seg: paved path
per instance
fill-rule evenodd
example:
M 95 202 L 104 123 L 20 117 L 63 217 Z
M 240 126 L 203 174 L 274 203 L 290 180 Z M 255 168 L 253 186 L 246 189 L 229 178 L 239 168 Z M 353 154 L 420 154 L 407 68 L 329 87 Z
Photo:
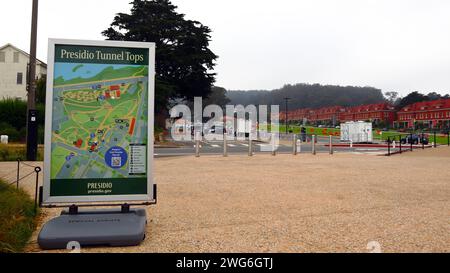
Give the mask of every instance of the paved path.
M 184 142 L 182 147 L 165 148 L 163 147 L 155 149 L 155 156 L 158 157 L 178 156 L 195 155 L 195 142 Z M 335 147 L 333 148 L 336 153 L 348 153 L 380 155 L 387 153 L 387 148 L 384 147 L 380 148 L 372 147 L 374 148 L 356 147 L 351 148 L 349 147 Z M 223 141 L 201 141 L 200 155 L 219 155 L 223 153 Z M 249 147 L 248 141 L 229 141 L 227 145 L 227 150 L 229 154 L 247 154 Z M 292 145 L 292 141 L 285 140 L 281 140 L 276 153 L 283 154 L 291 154 L 293 149 Z M 253 142 L 253 151 L 257 154 L 269 154 L 271 149 L 269 144 L 258 142 Z M 329 142 L 319 142 L 316 146 L 317 153 L 329 153 L 329 147 L 324 146 Z M 310 154 L 312 151 L 311 143 L 302 143 L 299 153 Z M 399 150 L 391 148 L 391 152 Z M 265 146 L 267 149 L 263 149 Z

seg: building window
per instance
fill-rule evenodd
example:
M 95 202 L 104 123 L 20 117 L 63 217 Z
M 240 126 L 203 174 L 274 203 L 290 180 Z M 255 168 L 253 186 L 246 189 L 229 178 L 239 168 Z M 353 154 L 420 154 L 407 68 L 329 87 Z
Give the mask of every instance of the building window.
M 23 73 L 19 72 L 18 74 L 17 72 L 17 85 L 22 85 L 23 83 Z
M 0 52 L 0 62 L 4 63 L 6 58 L 5 55 L 6 55 L 5 52 Z
M 19 52 L 14 52 L 13 61 L 15 63 L 19 63 Z

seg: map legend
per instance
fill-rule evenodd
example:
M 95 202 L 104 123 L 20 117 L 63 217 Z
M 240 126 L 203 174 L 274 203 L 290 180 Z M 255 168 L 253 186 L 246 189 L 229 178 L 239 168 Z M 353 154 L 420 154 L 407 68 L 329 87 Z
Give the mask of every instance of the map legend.
M 129 171 L 129 175 L 146 175 L 147 165 L 146 159 L 147 153 L 147 146 L 144 144 L 130 144 L 130 154 Z

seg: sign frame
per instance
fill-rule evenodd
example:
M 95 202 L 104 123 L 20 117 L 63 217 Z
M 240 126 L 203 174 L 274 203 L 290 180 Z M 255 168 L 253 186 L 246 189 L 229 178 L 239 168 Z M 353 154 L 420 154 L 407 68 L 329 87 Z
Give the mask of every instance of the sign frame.
M 155 68 L 156 43 L 119 41 L 103 41 L 85 40 L 63 39 L 56 39 L 50 38 L 48 41 L 48 63 L 46 91 L 45 131 L 44 161 L 43 202 L 43 206 L 50 206 L 54 204 L 68 204 L 91 203 L 114 202 L 147 202 L 154 201 L 154 178 L 153 174 L 154 166 L 153 162 L 154 154 L 154 132 Z M 50 196 L 51 178 L 51 159 L 53 115 L 53 97 L 55 61 L 55 50 L 57 45 L 62 45 L 104 47 L 111 48 L 148 49 L 148 97 L 147 154 L 147 194 L 125 195 L 97 195 L 75 196 Z

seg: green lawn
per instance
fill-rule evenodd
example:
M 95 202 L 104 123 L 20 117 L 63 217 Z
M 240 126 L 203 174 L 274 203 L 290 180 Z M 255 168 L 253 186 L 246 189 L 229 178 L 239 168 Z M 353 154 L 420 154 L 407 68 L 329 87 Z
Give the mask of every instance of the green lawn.
M 36 227 L 36 214 L 34 210 L 34 202 L 28 195 L 28 194 L 21 190 L 17 190 L 15 187 L 11 186 L 0 180 L 0 253 L 7 253 L 22 252 L 24 249 Z
M 321 128 L 309 126 L 305 126 L 308 134 L 320 136 L 330 136 L 328 135 L 339 136 L 340 134 L 340 129 L 330 128 Z M 383 131 L 381 135 L 380 134 L 381 130 L 375 129 L 373 131 L 373 136 L 374 140 L 380 140 L 384 141 L 390 138 L 394 138 L 398 139 L 401 134 L 402 139 L 403 138 L 410 133 L 404 133 L 392 130 L 388 131 Z M 429 142 L 436 142 L 437 144 L 446 145 L 448 144 L 448 139 L 447 135 L 437 134 L 435 141 L 433 133 L 424 133 L 429 138 Z M 295 134 L 299 134 L 302 126 L 291 125 L 287 128 Z M 284 133 L 287 131 L 285 125 L 279 125 L 279 132 Z M 266 128 L 260 125 L 260 130 L 264 130 Z M 416 134 L 421 134 L 421 132 L 417 131 Z
M 307 130 L 307 134 L 322 136 L 325 135 L 331 135 L 329 134 L 335 135 L 340 133 L 340 129 L 328 128 L 321 128 L 309 126 L 304 126 Z M 299 134 L 302 126 L 295 126 L 291 125 L 287 128 L 291 131 L 296 134 Z M 279 125 L 278 127 L 279 129 L 274 128 L 274 132 L 279 130 L 279 132 L 284 133 L 286 132 L 286 126 L 284 125 Z M 260 129 L 262 130 L 266 129 L 262 126 L 260 126 Z M 270 125 L 269 128 L 270 130 Z

